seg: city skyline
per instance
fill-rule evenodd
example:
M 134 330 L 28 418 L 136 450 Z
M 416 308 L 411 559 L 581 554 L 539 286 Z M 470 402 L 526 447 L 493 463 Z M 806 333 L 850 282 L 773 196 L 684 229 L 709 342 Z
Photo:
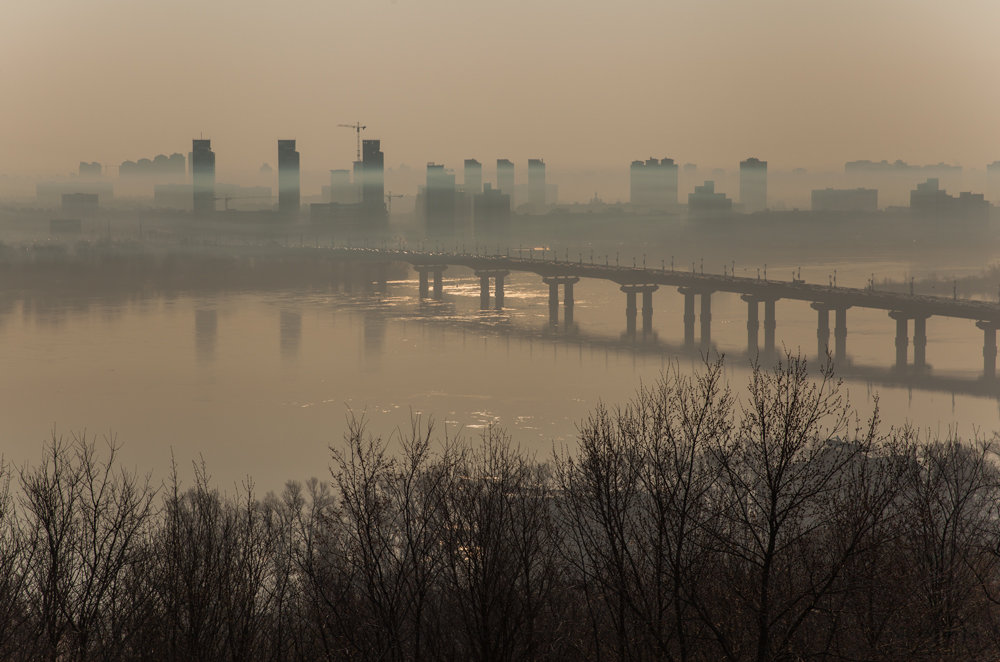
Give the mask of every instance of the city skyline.
M 901 159 L 914 163 L 948 162 L 981 169 L 1000 153 L 1000 136 L 993 119 L 1000 113 L 1000 92 L 990 82 L 1000 56 L 989 30 L 1000 13 L 995 3 L 977 0 L 953 3 L 945 13 L 939 3 L 890 0 L 876 4 L 849 1 L 826 7 L 781 0 L 756 4 L 634 1 L 613 7 L 597 2 L 453 6 L 440 0 L 367 3 L 347 8 L 305 1 L 270 7 L 249 7 L 227 0 L 206 4 L 184 0 L 157 7 L 102 0 L 85 5 L 59 0 L 42 7 L 16 0 L 1 10 L 10 35 L 2 47 L 5 88 L 13 91 L 0 114 L 0 174 L 69 172 L 80 160 L 112 163 L 182 147 L 201 134 L 220 150 L 220 173 L 239 163 L 249 170 L 274 161 L 274 136 L 293 136 L 304 146 L 303 171 L 347 167 L 357 136 L 337 123 L 359 121 L 369 127 L 362 135 L 393 146 L 385 167 L 434 161 L 458 168 L 465 158 L 543 158 L 554 170 L 606 166 L 667 153 L 708 166 L 732 163 L 756 153 L 776 170 L 795 167 L 834 168 L 850 159 Z

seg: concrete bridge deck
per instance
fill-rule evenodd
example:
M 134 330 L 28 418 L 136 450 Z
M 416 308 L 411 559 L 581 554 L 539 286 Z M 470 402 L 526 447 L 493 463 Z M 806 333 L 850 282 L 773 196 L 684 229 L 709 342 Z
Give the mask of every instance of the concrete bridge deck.
M 414 266 L 420 276 L 420 296 L 429 296 L 428 276 L 433 276 L 435 297 L 441 297 L 442 271 L 451 266 L 465 267 L 474 271 L 481 281 L 481 306 L 486 309 L 490 303 L 490 280 L 494 280 L 496 308 L 503 308 L 504 278 L 512 271 L 536 273 L 550 288 L 549 307 L 551 324 L 557 324 L 559 317 L 559 286 L 564 290 L 564 323 L 571 325 L 573 320 L 574 284 L 583 278 L 600 279 L 617 283 L 626 295 L 626 334 L 637 334 L 637 296 L 642 294 L 642 334 L 652 333 L 652 294 L 660 287 L 676 287 L 684 296 L 684 336 L 686 345 L 694 346 L 696 312 L 695 297 L 700 298 L 700 343 L 703 348 L 711 345 L 711 295 L 716 292 L 736 293 L 747 302 L 748 353 L 757 352 L 760 321 L 759 304 L 764 303 L 764 352 L 773 352 L 775 347 L 775 301 L 782 299 L 808 302 L 817 312 L 817 339 L 820 354 L 827 353 L 831 327 L 828 313 L 835 312 L 833 355 L 836 361 L 846 359 L 847 310 L 852 307 L 886 310 L 895 324 L 896 368 L 906 368 L 909 362 L 910 324 L 913 320 L 912 367 L 918 370 L 926 369 L 926 320 L 933 316 L 973 320 L 984 333 L 983 356 L 984 378 L 996 378 L 997 330 L 1000 326 L 1000 303 L 985 301 L 880 291 L 873 288 L 857 288 L 812 284 L 800 280 L 784 281 L 633 266 L 625 266 L 576 261 L 504 255 L 479 255 L 368 248 L 330 248 L 330 254 L 343 259 L 405 262 Z

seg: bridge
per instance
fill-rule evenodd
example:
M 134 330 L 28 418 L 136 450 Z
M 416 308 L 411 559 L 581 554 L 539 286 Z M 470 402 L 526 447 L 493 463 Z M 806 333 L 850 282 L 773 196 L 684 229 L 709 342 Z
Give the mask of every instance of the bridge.
M 482 309 L 504 307 L 504 278 L 513 271 L 537 274 L 549 288 L 549 321 L 556 326 L 559 322 L 560 286 L 562 290 L 563 323 L 573 324 L 574 287 L 582 278 L 607 280 L 619 285 L 626 298 L 626 335 L 635 338 L 639 332 L 637 299 L 641 295 L 641 333 L 646 337 L 652 333 L 653 293 L 661 287 L 675 287 L 684 297 L 684 346 L 695 347 L 695 328 L 698 321 L 698 345 L 706 350 L 711 344 L 711 297 L 715 292 L 739 294 L 747 306 L 747 353 L 774 352 L 776 327 L 775 302 L 780 299 L 808 302 L 817 313 L 818 354 L 830 353 L 830 313 L 834 312 L 834 361 L 846 360 L 847 312 L 851 307 L 885 310 L 895 325 L 895 368 L 926 370 L 927 319 L 934 316 L 972 320 L 983 333 L 983 376 L 989 380 L 996 379 L 997 331 L 1000 326 L 1000 304 L 986 301 L 911 294 L 807 283 L 801 280 L 781 281 L 747 277 L 680 271 L 671 269 L 589 263 L 579 260 L 537 259 L 533 256 L 487 255 L 366 248 L 333 248 L 325 249 L 340 259 L 409 262 L 419 276 L 419 297 L 442 298 L 442 273 L 451 266 L 470 268 L 480 279 L 480 303 Z M 760 306 L 763 304 L 764 347 L 759 347 Z M 913 352 L 911 364 L 909 348 L 911 319 Z

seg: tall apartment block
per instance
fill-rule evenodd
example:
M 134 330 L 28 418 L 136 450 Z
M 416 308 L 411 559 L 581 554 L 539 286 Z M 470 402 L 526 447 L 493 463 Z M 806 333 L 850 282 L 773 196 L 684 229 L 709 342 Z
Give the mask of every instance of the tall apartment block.
M 278 140 L 278 206 L 280 214 L 288 216 L 295 216 L 299 214 L 301 203 L 300 180 L 300 154 L 296 149 L 296 140 Z
M 746 214 L 761 211 L 767 210 L 767 162 L 752 157 L 740 162 L 740 201 Z
M 215 211 L 215 155 L 211 148 L 211 141 L 206 139 L 194 139 L 192 143 L 192 151 L 189 159 L 192 174 L 193 194 L 193 207 L 195 214 L 206 214 Z
M 546 181 L 545 164 L 543 160 L 539 159 L 529 159 L 528 164 L 528 201 L 533 210 L 540 211 L 546 206 Z

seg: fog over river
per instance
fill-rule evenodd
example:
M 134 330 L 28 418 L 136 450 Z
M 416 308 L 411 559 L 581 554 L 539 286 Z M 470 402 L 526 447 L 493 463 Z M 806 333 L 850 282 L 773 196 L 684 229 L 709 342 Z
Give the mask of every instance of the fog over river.
M 340 443 L 349 413 L 365 416 L 372 432 L 387 435 L 409 424 L 411 413 L 434 418 L 439 433 L 475 435 L 488 423 L 504 425 L 521 446 L 545 458 L 555 445 L 572 444 L 578 424 L 600 400 L 613 404 L 629 398 L 641 381 L 652 382 L 671 361 L 686 371 L 699 369 L 700 355 L 681 351 L 683 298 L 669 287 L 654 294 L 654 341 L 636 344 L 625 339 L 625 297 L 614 283 L 585 279 L 576 285 L 575 326 L 570 330 L 548 327 L 547 287 L 534 274 L 512 273 L 507 279 L 504 311 L 479 311 L 479 281 L 470 270 L 454 267 L 445 272 L 443 301 L 419 301 L 414 271 L 389 282 L 382 293 L 366 288 L 300 288 L 152 294 L 132 297 L 7 295 L 0 310 L 0 333 L 4 348 L 0 395 L 5 405 L 0 427 L 5 459 L 17 465 L 38 459 L 42 442 L 53 433 L 117 434 L 126 463 L 163 478 L 173 455 L 185 476 L 192 461 L 203 458 L 220 487 L 232 486 L 251 475 L 260 491 L 278 489 L 285 480 L 327 475 L 328 446 Z M 933 318 L 928 323 L 927 359 L 932 379 L 908 385 L 892 372 L 894 325 L 884 311 L 851 309 L 848 314 L 846 386 L 861 415 L 868 415 L 877 392 L 885 424 L 909 423 L 940 433 L 959 423 L 962 434 L 1000 429 L 998 397 L 982 387 L 982 334 L 971 321 Z M 725 353 L 732 386 L 739 392 L 747 381 L 746 306 L 736 295 L 713 295 L 713 352 Z M 804 302 L 777 302 L 777 343 L 816 359 L 816 313 Z M 928 272 L 892 260 L 852 264 L 831 262 L 802 268 L 801 278 L 824 283 L 836 268 L 841 285 L 863 286 L 872 273 L 897 277 Z M 794 266 L 769 266 L 771 278 L 789 279 Z M 935 265 L 937 270 L 959 273 L 963 265 Z

